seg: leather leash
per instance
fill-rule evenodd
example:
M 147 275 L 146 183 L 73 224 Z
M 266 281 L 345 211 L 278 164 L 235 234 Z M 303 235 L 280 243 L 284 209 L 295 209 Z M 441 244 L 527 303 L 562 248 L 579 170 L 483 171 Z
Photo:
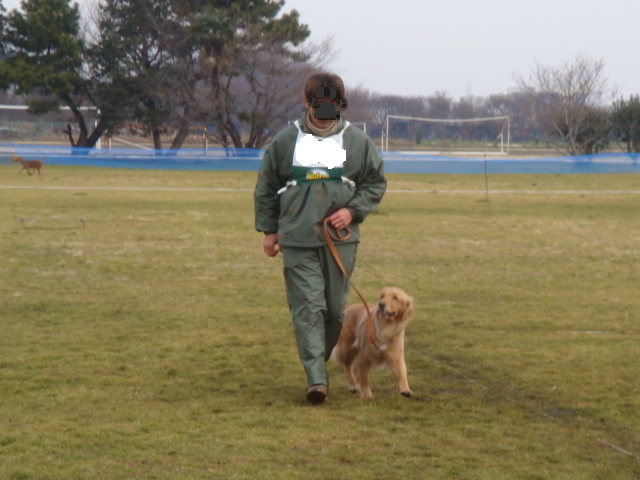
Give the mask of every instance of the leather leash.
M 349 283 L 360 299 L 365 307 L 365 310 L 367 314 L 367 326 L 369 339 L 376 349 L 381 350 L 377 342 L 374 329 L 374 325 L 369 306 L 364 298 L 352 282 L 342 262 L 334 244 L 333 240 L 343 241 L 348 239 L 351 234 L 350 228 L 346 228 L 346 235 L 340 235 L 340 231 L 336 230 L 334 234 L 331 230 L 327 219 L 324 220 L 323 225 L 324 238 L 335 261 L 342 273 L 347 279 Z

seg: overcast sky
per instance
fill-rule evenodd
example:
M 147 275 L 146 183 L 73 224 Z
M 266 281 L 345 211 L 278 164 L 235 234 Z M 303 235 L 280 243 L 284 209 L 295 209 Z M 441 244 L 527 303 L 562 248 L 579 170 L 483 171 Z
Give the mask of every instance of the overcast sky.
M 287 0 L 283 11 L 298 9 L 302 22 L 310 26 L 312 40 L 319 41 L 333 36 L 337 57 L 330 66 L 351 86 L 360 84 L 373 91 L 385 94 L 429 96 L 438 91 L 445 91 L 455 99 L 468 94 L 480 96 L 506 92 L 515 86 L 514 73 L 528 74 L 534 62 L 553 66 L 582 54 L 594 59 L 605 59 L 604 74 L 624 97 L 640 92 L 640 73 L 638 21 L 640 17 L 640 0 L 346 0 Z M 18 7 L 20 0 L 2 0 L 7 10 Z

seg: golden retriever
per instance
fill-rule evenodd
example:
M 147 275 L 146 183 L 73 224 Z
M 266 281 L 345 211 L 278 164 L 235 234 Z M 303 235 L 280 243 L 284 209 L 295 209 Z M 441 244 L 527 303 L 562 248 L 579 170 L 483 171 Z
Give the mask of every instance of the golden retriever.
M 354 393 L 359 391 L 362 398 L 373 398 L 369 381 L 369 369 L 374 366 L 386 366 L 393 376 L 402 395 L 410 397 L 412 393 L 408 383 L 404 352 L 404 340 L 405 328 L 413 313 L 413 299 L 401 288 L 387 287 L 381 290 L 377 305 L 367 305 L 373 320 L 375 336 L 379 349 L 371 341 L 368 334 L 368 319 L 364 304 L 349 305 L 345 310 L 343 325 L 337 344 L 332 353 L 332 358 L 344 365 L 349 391 Z
M 12 159 L 14 163 L 20 163 L 24 166 L 20 171 L 22 174 L 22 170 L 26 170 L 29 175 L 32 175 L 31 169 L 34 173 L 37 170 L 39 176 L 42 173 L 40 171 L 43 165 L 43 162 L 39 160 L 26 160 L 22 157 L 18 156 L 14 156 Z

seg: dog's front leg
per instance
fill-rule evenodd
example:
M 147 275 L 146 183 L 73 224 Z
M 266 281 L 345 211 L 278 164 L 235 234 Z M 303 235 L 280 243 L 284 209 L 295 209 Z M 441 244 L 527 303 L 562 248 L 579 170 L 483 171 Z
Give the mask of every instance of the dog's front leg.
M 361 398 L 373 398 L 372 392 L 370 386 L 369 375 L 369 371 L 371 367 L 369 361 L 364 358 L 363 355 L 359 355 L 354 363 L 354 370 L 355 376 L 359 386 Z
M 353 364 L 345 365 L 345 370 L 347 381 L 348 387 L 348 391 L 352 393 L 357 393 L 359 389 L 358 387 L 358 383 L 354 374 Z
M 391 359 L 387 362 L 387 366 L 391 372 L 395 380 L 397 385 L 400 392 L 403 396 L 410 397 L 412 393 L 408 383 L 408 379 L 407 375 L 406 364 L 404 360 L 404 356 L 402 353 L 399 358 Z

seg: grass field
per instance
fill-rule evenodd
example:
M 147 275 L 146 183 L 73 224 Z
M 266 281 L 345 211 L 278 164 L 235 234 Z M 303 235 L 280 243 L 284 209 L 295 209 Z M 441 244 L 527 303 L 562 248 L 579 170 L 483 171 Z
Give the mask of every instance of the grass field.
M 386 371 L 373 372 L 373 401 L 365 401 L 347 392 L 339 366 L 332 363 L 330 401 L 316 408 L 304 402 L 305 378 L 297 359 L 278 258 L 269 260 L 261 251 L 261 235 L 254 231 L 252 192 L 256 173 L 151 171 L 48 166 L 41 177 L 19 175 L 16 166 L 0 166 L 0 395 L 0 478 L 9 480 L 238 479 L 636 479 L 640 477 L 640 295 L 640 176 L 508 175 L 490 177 L 488 203 L 483 176 L 389 175 L 389 190 L 381 206 L 364 224 L 354 283 L 372 300 L 383 285 L 401 286 L 415 297 L 417 312 L 407 331 L 407 361 L 413 398 L 400 397 Z

